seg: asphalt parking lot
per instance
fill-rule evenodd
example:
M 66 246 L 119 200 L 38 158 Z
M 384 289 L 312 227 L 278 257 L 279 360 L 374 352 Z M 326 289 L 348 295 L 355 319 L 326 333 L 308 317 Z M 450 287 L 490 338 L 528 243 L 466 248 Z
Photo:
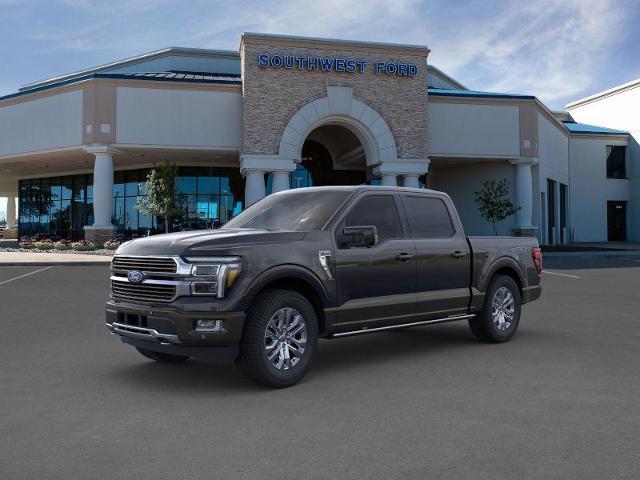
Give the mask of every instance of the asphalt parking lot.
M 543 299 L 525 306 L 519 332 L 509 344 L 491 345 L 476 343 L 464 322 L 322 342 L 312 372 L 297 387 L 275 391 L 252 385 L 231 363 L 164 365 L 147 360 L 105 331 L 103 313 L 108 283 L 106 266 L 0 267 L 0 479 L 162 479 L 166 478 L 213 479 L 273 478 L 322 479 L 380 478 L 567 479 L 640 478 L 640 259 L 572 257 L 568 260 L 546 259 Z

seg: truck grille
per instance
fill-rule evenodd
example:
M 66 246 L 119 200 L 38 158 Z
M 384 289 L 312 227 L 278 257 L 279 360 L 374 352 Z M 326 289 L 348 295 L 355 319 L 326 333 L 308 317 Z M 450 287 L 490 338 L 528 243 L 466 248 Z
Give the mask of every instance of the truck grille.
M 176 285 L 166 285 L 146 283 L 140 284 L 134 284 L 124 281 L 119 281 L 112 278 L 111 283 L 112 297 L 128 300 L 149 301 L 169 302 L 173 300 L 176 295 Z
M 167 273 L 176 273 L 177 269 L 177 264 L 172 258 L 152 257 L 137 257 L 115 256 L 112 262 L 112 269 L 128 271 L 135 270 L 148 272 Z

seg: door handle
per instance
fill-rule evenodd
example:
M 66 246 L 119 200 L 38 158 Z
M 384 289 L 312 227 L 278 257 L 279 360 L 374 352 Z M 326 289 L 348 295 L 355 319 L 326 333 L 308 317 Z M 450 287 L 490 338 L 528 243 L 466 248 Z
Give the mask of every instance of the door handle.
M 413 258 L 414 256 L 413 254 L 403 253 L 396 255 L 396 260 L 401 261 L 407 261 Z
M 451 257 L 457 259 L 465 257 L 467 254 L 464 252 L 460 251 L 456 251 L 450 254 Z

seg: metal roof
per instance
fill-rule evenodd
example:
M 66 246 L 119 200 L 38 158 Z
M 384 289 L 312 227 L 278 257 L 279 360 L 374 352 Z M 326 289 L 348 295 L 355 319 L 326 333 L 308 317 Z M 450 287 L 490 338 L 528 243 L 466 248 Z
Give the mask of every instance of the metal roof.
M 612 129 L 603 127 L 569 121 L 563 121 L 564 125 L 568 128 L 571 133 L 580 134 L 619 135 L 627 135 L 630 133 L 628 131 Z
M 58 87 L 81 82 L 87 80 L 104 78 L 111 79 L 123 79 L 174 82 L 214 84 L 231 84 L 242 85 L 241 75 L 227 74 L 180 72 L 170 71 L 168 72 L 150 72 L 121 74 L 109 73 L 95 73 L 47 84 L 42 86 L 7 95 L 0 97 L 0 101 L 23 96 L 42 91 Z
M 515 94 L 503 93 L 489 92 L 470 90 L 446 89 L 433 88 L 428 88 L 428 95 L 445 96 L 459 96 L 464 97 L 487 98 L 500 98 L 523 99 L 533 100 L 537 97 L 530 95 Z
M 174 55 L 200 56 L 239 59 L 239 53 L 235 51 L 205 49 L 178 47 L 169 47 L 163 49 L 138 55 L 128 58 L 93 67 L 24 85 L 19 88 L 19 91 L 35 89 L 42 86 L 92 74 L 136 64 L 158 58 Z

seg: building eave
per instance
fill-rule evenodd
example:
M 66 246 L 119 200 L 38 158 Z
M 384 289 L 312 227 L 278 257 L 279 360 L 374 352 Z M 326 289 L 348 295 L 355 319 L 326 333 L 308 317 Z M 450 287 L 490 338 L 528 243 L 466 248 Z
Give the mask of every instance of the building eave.
M 626 83 L 597 93 L 590 96 L 579 99 L 566 105 L 564 109 L 570 110 L 589 103 L 600 100 L 607 97 L 619 94 L 631 89 L 635 88 L 640 87 L 640 79 L 637 79 Z

